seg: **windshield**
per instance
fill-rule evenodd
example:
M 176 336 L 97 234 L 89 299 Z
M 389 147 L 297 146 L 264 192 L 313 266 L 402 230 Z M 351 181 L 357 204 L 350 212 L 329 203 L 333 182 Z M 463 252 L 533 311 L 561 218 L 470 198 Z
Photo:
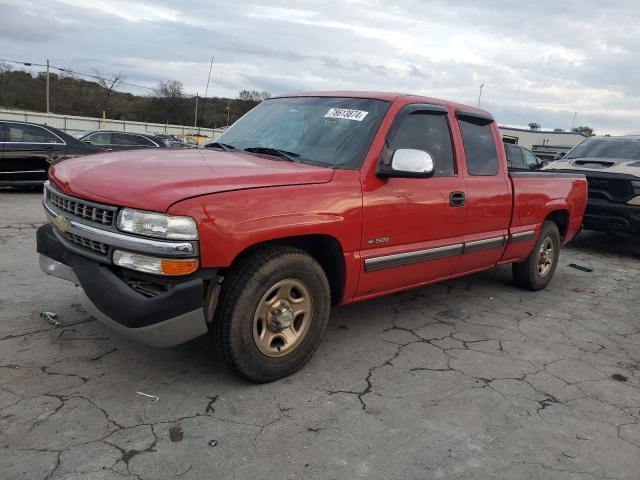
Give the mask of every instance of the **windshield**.
M 619 159 L 640 160 L 640 139 L 626 139 L 588 138 L 575 147 L 567 156 L 566 159 L 579 158 L 606 158 Z
M 231 150 L 247 150 L 255 153 L 268 154 L 303 163 L 312 163 L 334 168 L 351 169 L 358 168 L 375 133 L 388 107 L 388 102 L 373 99 L 324 97 L 291 97 L 266 100 L 238 120 L 220 136 L 204 145 Z

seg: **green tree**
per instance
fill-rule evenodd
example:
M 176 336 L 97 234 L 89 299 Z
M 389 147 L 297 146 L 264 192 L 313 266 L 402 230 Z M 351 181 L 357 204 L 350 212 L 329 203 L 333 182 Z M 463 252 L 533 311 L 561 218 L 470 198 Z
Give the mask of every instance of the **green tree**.
M 576 133 L 580 133 L 588 137 L 590 136 L 594 136 L 595 134 L 594 130 L 590 127 L 586 126 L 581 126 L 577 127 L 574 127 L 572 131 Z

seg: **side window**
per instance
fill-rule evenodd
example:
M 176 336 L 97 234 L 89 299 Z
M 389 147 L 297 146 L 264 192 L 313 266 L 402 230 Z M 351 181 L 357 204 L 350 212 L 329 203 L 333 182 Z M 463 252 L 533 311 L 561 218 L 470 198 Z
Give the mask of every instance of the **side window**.
M 530 151 L 523 148 L 522 152 L 524 155 L 525 161 L 527 168 L 533 169 L 537 167 L 539 162 L 535 155 Z
M 505 144 L 505 150 L 507 157 L 507 161 L 509 168 L 525 168 L 521 149 L 516 146 Z
M 137 140 L 137 136 L 128 134 L 119 133 L 115 133 L 111 135 L 113 135 L 114 139 L 113 143 L 117 145 L 130 146 L 138 146 Z
M 5 125 L 2 123 L 0 123 L 0 142 L 5 142 Z
M 100 145 L 111 145 L 111 134 L 106 132 L 101 132 L 90 135 L 84 139 L 89 141 L 93 144 Z
M 482 119 L 463 116 L 458 119 L 462 135 L 468 173 L 475 176 L 492 176 L 498 174 L 498 164 L 496 147 L 493 136 L 492 127 L 493 121 Z
M 154 147 L 157 145 L 147 138 L 143 136 L 134 136 L 136 137 L 137 145 L 145 146 Z
M 18 124 L 6 124 L 7 130 L 5 135 L 7 142 L 26 143 L 61 143 L 60 139 L 55 136 L 48 131 L 40 127 L 34 125 Z
M 390 153 L 399 148 L 424 150 L 432 155 L 435 166 L 435 176 L 451 176 L 455 175 L 454 159 L 450 133 L 446 115 L 440 112 L 435 112 L 427 110 L 414 110 L 404 115 L 400 120 L 399 124 L 388 140 L 388 145 Z

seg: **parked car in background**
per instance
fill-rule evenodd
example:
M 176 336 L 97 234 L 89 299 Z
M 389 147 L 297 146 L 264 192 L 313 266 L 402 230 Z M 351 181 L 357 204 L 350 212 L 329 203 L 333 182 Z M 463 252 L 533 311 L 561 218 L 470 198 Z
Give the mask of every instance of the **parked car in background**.
M 172 148 L 189 148 L 189 146 L 184 142 L 176 137 L 172 135 L 166 134 L 160 134 L 156 133 L 155 136 L 159 138 L 160 140 L 164 142 L 165 146 Z
M 86 144 L 98 146 L 109 151 L 113 151 L 130 150 L 152 148 L 166 148 L 165 144 L 161 139 L 154 135 L 143 133 L 138 133 L 117 131 L 100 130 L 96 131 L 86 131 L 75 134 L 74 136 L 81 141 Z
M 188 148 L 197 148 L 199 144 L 198 143 L 196 140 L 190 137 L 183 137 L 182 140 Z
M 32 123 L 3 120 L 0 123 L 0 186 L 40 186 L 47 180 L 47 173 L 49 166 L 62 160 L 83 155 L 93 154 L 106 150 L 97 146 L 88 145 L 57 129 L 44 125 Z
M 505 142 L 504 145 L 508 167 L 509 171 L 522 171 L 539 170 L 549 163 L 540 159 L 528 149 L 517 145 Z
M 137 340 L 160 346 L 175 345 L 209 332 L 213 347 L 235 372 L 255 382 L 272 381 L 300 369 L 314 354 L 329 318 L 331 305 L 351 303 L 512 263 L 514 280 L 519 287 L 540 291 L 548 285 L 558 264 L 560 248 L 579 231 L 587 195 L 585 175 L 518 172 L 508 173 L 504 150 L 496 122 L 487 111 L 421 96 L 358 92 L 322 93 L 270 98 L 251 110 L 205 149 L 197 151 L 173 149 L 160 156 L 136 152 L 108 154 L 87 174 L 87 161 L 64 162 L 51 170 L 43 204 L 50 223 L 37 230 L 37 245 L 42 270 L 83 287 L 85 308 L 93 317 Z
M 616 137 L 594 136 L 585 139 L 568 152 L 564 157 L 549 164 L 544 170 L 556 172 L 584 173 L 588 179 L 589 196 L 584 221 L 584 228 L 589 230 L 612 231 L 623 231 L 633 233 L 640 233 L 640 136 L 624 136 Z

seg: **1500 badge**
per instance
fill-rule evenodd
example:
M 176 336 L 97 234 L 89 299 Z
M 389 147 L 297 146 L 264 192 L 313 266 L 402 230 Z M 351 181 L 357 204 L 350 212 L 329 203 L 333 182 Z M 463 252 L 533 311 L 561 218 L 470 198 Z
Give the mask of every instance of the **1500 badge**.
M 367 240 L 367 243 L 370 244 L 384 244 L 389 242 L 391 238 L 387 237 L 380 237 L 376 238 Z

